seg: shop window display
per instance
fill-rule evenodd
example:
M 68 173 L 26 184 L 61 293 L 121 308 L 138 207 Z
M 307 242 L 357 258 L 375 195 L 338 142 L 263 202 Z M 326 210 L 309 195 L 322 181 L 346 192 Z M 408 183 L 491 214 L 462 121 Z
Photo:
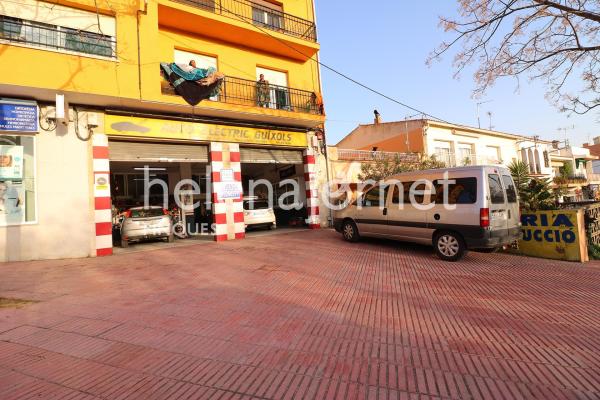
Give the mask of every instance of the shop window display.
M 0 226 L 12 225 L 35 222 L 36 218 L 35 174 L 34 165 L 35 153 L 34 138 L 30 136 L 20 136 L 0 135 Z

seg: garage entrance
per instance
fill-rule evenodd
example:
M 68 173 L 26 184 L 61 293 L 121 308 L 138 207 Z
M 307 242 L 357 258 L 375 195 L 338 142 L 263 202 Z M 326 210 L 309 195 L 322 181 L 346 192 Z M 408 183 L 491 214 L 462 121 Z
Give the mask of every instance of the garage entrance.
M 146 226 L 164 226 L 169 218 L 175 234 L 171 242 L 189 238 L 201 239 L 205 238 L 212 239 L 210 228 L 212 221 L 211 207 L 207 207 L 207 200 L 211 202 L 210 188 L 207 177 L 208 157 L 208 147 L 204 145 L 119 141 L 109 141 L 110 176 L 113 219 L 113 244 L 127 246 L 122 240 L 127 240 L 128 231 L 124 224 L 126 219 L 140 217 L 141 213 L 131 212 L 137 207 L 143 207 L 145 203 L 145 169 L 149 175 L 149 205 L 156 208 L 151 217 L 144 214 L 136 224 L 140 226 L 140 239 L 132 235 L 131 242 L 138 246 L 142 243 L 152 243 L 153 249 L 161 239 L 166 243 L 170 240 L 159 232 L 153 236 L 141 230 Z M 184 179 L 190 179 L 199 185 L 201 194 L 188 193 L 181 196 L 180 203 L 185 207 L 179 207 L 174 196 L 176 185 Z M 198 201 L 202 205 L 195 209 L 191 206 Z M 161 212 L 168 216 L 159 221 Z
M 275 217 L 277 230 L 283 231 L 292 228 L 306 227 L 307 212 L 306 203 L 306 187 L 304 177 L 303 152 L 299 150 L 277 149 L 249 147 L 240 147 L 240 152 L 242 179 L 245 199 L 244 203 L 247 234 L 262 228 L 275 228 L 264 223 L 261 213 L 266 213 L 270 211 L 257 211 L 257 218 L 251 210 L 253 205 L 264 209 L 268 204 L 272 204 L 272 211 Z M 296 193 L 293 197 L 291 193 Z

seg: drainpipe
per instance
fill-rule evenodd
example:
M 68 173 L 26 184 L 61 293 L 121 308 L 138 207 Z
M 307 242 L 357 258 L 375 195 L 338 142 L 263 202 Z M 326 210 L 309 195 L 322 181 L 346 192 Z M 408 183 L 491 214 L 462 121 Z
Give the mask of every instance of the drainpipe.
M 323 154 L 325 158 L 325 162 L 327 182 L 328 188 L 332 180 L 330 165 L 330 160 L 328 152 L 327 137 L 324 124 L 323 125 L 323 145 L 324 149 Z M 318 77 L 317 75 L 319 91 L 324 99 L 322 85 L 321 74 L 320 55 L 318 51 L 315 57 L 317 64 Z M 312 16 L 314 26 L 316 31 L 317 24 L 316 9 L 315 0 L 311 0 L 312 6 Z M 328 207 L 329 211 L 328 222 L 328 226 L 331 227 L 333 226 L 333 210 Z
M 429 156 L 429 151 L 427 143 L 427 132 L 429 127 L 428 123 L 424 120 L 423 121 L 423 136 L 422 134 L 423 140 L 423 152 L 422 156 Z
M 147 16 L 148 8 L 148 0 L 144 0 L 144 9 L 140 11 L 139 6 L 136 12 L 136 21 L 137 43 L 137 47 L 138 69 L 138 80 L 139 98 L 142 102 L 142 79 L 141 75 L 142 71 L 141 64 L 141 50 L 140 27 L 140 18 L 142 14 Z
M 320 54 L 318 51 L 315 57 L 317 63 L 318 79 L 318 86 L 322 95 L 323 92 L 322 89 L 321 75 Z M 317 25 L 316 8 L 315 1 L 317 0 L 311 0 L 312 6 L 312 15 L 313 23 L 315 27 L 315 32 L 317 32 Z M 318 39 L 318 34 L 316 36 Z

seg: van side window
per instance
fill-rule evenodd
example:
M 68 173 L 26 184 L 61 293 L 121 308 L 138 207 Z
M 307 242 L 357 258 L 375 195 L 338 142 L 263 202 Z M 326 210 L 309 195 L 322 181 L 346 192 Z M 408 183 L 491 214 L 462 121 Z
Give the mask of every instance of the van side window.
M 506 191 L 507 199 L 508 203 L 517 203 L 517 194 L 514 182 L 511 176 L 507 175 L 503 175 L 502 177 L 504 185 L 506 189 Z
M 394 185 L 394 190 L 392 200 L 392 204 L 400 204 L 401 202 L 404 204 L 411 204 L 410 195 L 410 190 L 412 186 L 415 182 L 402 182 Z M 414 195 L 415 201 L 419 204 L 424 204 L 424 195 Z M 413 189 L 421 193 L 426 189 L 424 182 L 423 184 L 419 184 Z M 400 185 L 402 188 L 402 198 L 400 198 Z
M 491 204 L 503 204 L 505 201 L 504 193 L 500 179 L 499 175 L 495 174 L 489 174 L 488 176 L 489 190 L 490 188 Z
M 474 177 L 470 177 L 464 178 L 449 179 L 449 181 L 454 181 L 455 183 L 446 185 L 448 193 L 447 194 L 447 204 L 474 204 L 477 200 L 477 179 Z M 444 188 L 443 181 L 438 180 L 434 181 L 435 192 L 435 204 L 444 204 Z
M 388 192 L 389 186 L 375 186 L 365 194 L 362 202 L 362 206 L 367 207 L 377 207 L 384 208 L 385 206 L 387 196 Z

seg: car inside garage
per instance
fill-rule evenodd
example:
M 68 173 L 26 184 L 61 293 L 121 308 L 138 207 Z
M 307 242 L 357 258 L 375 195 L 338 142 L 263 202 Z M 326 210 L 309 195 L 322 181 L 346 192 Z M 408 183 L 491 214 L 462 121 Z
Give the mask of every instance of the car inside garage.
M 255 204 L 261 207 L 265 207 L 265 202 L 271 205 L 278 228 L 288 228 L 305 227 L 307 215 L 306 204 L 306 187 L 304 177 L 303 155 L 301 150 L 285 149 L 278 149 L 251 147 L 240 147 L 242 181 L 244 192 L 244 198 L 245 218 L 248 231 L 263 228 L 265 224 L 252 224 L 253 216 L 249 217 L 251 204 Z
M 177 239 L 205 236 L 209 236 L 212 220 L 211 207 L 206 203 L 211 201 L 209 182 L 207 178 L 208 162 L 208 153 L 207 146 L 198 145 L 119 141 L 109 141 L 110 158 L 111 196 L 113 215 L 113 243 L 127 247 L 123 240 L 128 238 L 122 236 L 127 218 L 133 218 L 137 215 L 141 217 L 137 224 L 148 228 L 155 227 L 159 218 L 158 211 L 170 216 L 172 227 L 175 231 Z M 179 200 L 182 207 L 178 206 L 174 195 L 177 184 L 183 179 L 190 179 L 200 186 L 201 194 L 184 193 Z M 145 233 L 140 240 L 131 240 L 136 243 L 163 240 L 172 242 L 174 238 L 164 237 L 160 234 Z M 153 213 L 140 211 L 145 205 L 145 174 L 147 170 L 149 181 L 149 206 L 159 210 Z M 201 206 L 196 208 L 191 207 L 197 201 Z M 188 186 L 181 189 L 193 189 Z

